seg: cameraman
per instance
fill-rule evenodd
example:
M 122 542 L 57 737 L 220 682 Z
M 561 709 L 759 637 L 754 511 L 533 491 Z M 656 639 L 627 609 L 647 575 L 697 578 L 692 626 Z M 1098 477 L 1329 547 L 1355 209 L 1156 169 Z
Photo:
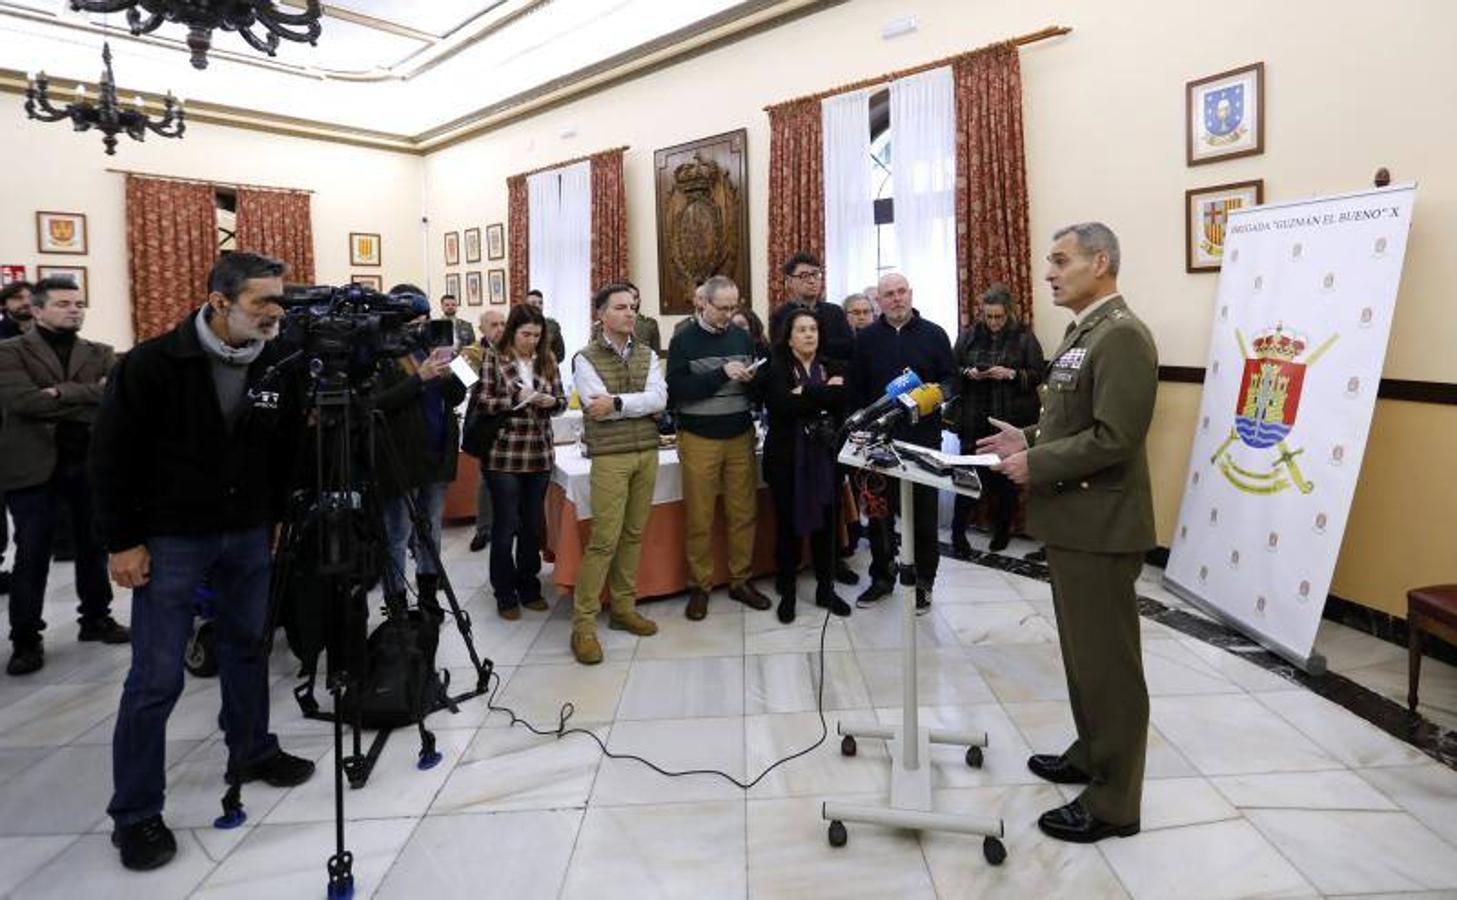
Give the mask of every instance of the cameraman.
M 93 430 L 90 462 L 97 514 L 110 555 L 110 575 L 118 586 L 132 589 L 132 660 L 120 703 L 113 741 L 114 793 L 107 811 L 116 823 L 112 838 L 127 869 L 146 870 L 166 864 L 176 853 L 176 840 L 163 822 L 166 722 L 182 689 L 184 650 L 193 626 L 196 588 L 207 578 L 216 592 L 215 623 L 222 703 L 220 719 L 229 752 L 228 772 L 243 782 L 262 780 L 278 788 L 301 784 L 313 774 L 314 762 L 282 753 L 269 725 L 267 656 L 264 651 L 271 569 L 270 530 L 281 517 L 298 440 L 296 394 L 286 383 L 261 381 L 270 365 L 284 354 L 269 342 L 279 330 L 284 264 L 264 256 L 238 252 L 221 257 L 210 270 L 206 303 L 169 332 L 132 348 L 114 369 Z
M 445 494 L 456 473 L 460 428 L 454 411 L 465 398 L 466 387 L 450 372 L 451 347 L 419 348 L 396 358 L 394 364 L 380 368 L 373 403 L 384 415 L 385 428 L 375 431 L 376 484 L 383 508 L 389 563 L 385 576 L 385 604 L 391 610 L 405 609 L 405 547 L 412 545 L 420 607 L 443 618 L 437 598 L 440 574 L 425 543 L 428 539 L 438 552 Z M 399 284 L 390 290 L 392 298 L 425 301 L 425 295 L 413 285 Z M 411 505 L 429 524 L 429 534 L 422 535 L 412 529 Z M 428 311 L 410 324 L 423 329 Z
M 813 311 L 803 307 L 789 311 L 780 321 L 782 329 L 769 364 L 765 400 L 768 412 L 768 428 L 763 450 L 763 473 L 775 502 L 777 586 L 780 598 L 776 613 L 783 624 L 794 621 L 796 601 L 795 583 L 805 537 L 809 539 L 816 581 L 816 605 L 829 609 L 837 615 L 849 616 L 851 609 L 835 592 L 835 543 L 833 510 L 839 481 L 836 468 L 836 434 L 844 408 L 846 391 L 843 364 L 820 354 L 818 321 Z

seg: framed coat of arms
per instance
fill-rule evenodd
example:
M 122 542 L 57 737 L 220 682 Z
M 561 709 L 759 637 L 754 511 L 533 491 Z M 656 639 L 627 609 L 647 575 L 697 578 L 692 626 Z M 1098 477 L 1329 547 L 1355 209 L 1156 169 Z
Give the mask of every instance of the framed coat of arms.
M 88 253 L 88 240 L 85 214 L 78 213 L 48 211 L 37 211 L 36 218 L 37 252 L 41 253 L 56 254 L 84 255 Z
M 1229 213 L 1235 209 L 1257 206 L 1263 202 L 1263 179 L 1212 186 L 1186 191 L 1186 273 L 1218 271 L 1222 266 L 1224 242 Z
M 699 283 L 716 274 L 731 277 L 739 286 L 743 300 L 749 300 L 750 281 L 746 179 L 747 130 L 739 130 L 659 150 L 654 153 L 659 274 L 659 311 L 668 315 L 693 313 L 692 296 Z
M 1186 153 L 1189 166 L 1263 153 L 1265 128 L 1264 87 L 1264 64 L 1260 62 L 1190 82 L 1186 86 Z

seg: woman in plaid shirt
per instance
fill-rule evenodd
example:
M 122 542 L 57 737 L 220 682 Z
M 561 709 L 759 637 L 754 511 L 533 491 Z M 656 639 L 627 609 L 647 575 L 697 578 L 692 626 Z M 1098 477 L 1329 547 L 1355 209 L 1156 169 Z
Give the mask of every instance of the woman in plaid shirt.
M 539 611 L 547 610 L 538 577 L 541 566 L 540 542 L 544 529 L 545 497 L 554 461 L 551 416 L 561 413 L 567 406 L 557 361 L 542 337 L 546 325 L 541 312 L 528 304 L 514 306 L 498 344 L 488 349 L 482 362 L 482 381 L 477 400 L 490 413 L 505 416 L 495 443 L 483 464 L 494 517 L 491 540 L 490 579 L 501 617 L 511 620 L 520 619 L 520 606 Z

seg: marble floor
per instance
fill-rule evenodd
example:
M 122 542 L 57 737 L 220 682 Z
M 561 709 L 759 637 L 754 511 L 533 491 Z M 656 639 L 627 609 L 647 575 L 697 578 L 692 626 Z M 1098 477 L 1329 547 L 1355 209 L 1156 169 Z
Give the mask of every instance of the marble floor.
M 430 719 L 445 761 L 430 771 L 415 770 L 417 743 L 407 731 L 392 738 L 369 785 L 346 796 L 358 896 L 388 898 L 807 898 L 1392 896 L 1457 897 L 1457 773 L 1291 681 L 1149 619 L 1142 624 L 1152 717 L 1141 835 L 1088 847 L 1043 839 L 1035 817 L 1073 795 L 1029 775 L 1027 754 L 1062 749 L 1072 731 L 1047 584 L 958 560 L 944 560 L 931 614 L 919 621 L 919 696 L 926 725 L 989 733 L 984 768 L 969 769 L 954 746 L 932 750 L 935 807 L 1003 817 L 1009 858 L 1001 868 L 986 865 L 978 838 L 851 825 L 847 848 L 828 847 L 819 804 L 828 797 L 872 801 L 887 795 L 890 774 L 883 744 L 862 739 L 857 758 L 841 757 L 836 739 L 772 772 L 748 792 L 714 777 L 664 778 L 633 762 L 604 760 L 591 739 L 536 737 L 478 699 Z M 73 898 L 96 889 L 113 898 L 321 897 L 333 841 L 328 726 L 303 720 L 289 696 L 290 659 L 276 657 L 273 724 L 287 748 L 322 765 L 314 781 L 288 791 L 251 785 L 244 794 L 250 821 L 236 831 L 215 831 L 224 751 L 216 726 L 217 684 L 191 678 L 169 726 L 167 818 L 179 837 L 178 858 L 153 874 L 126 873 L 109 842 L 110 736 L 127 650 L 76 643 L 70 571 L 57 566 L 48 601 L 47 667 L 27 679 L 0 678 L 0 896 Z M 668 769 L 716 768 L 743 779 L 817 739 L 820 619 L 812 606 L 790 628 L 714 594 L 706 621 L 688 623 L 681 598 L 644 606 L 663 631 L 649 640 L 601 629 L 607 661 L 589 670 L 571 662 L 567 604 L 508 623 L 494 616 L 482 555 L 467 552 L 468 530 L 452 529 L 444 547 L 450 574 L 474 615 L 477 647 L 497 664 L 500 703 L 547 727 L 567 700 L 576 708 L 572 723 L 597 734 L 613 751 L 644 754 Z M 888 606 L 831 622 L 825 637 L 824 694 L 828 721 L 891 722 L 901 715 L 898 611 Z M 1318 643 L 1333 669 L 1389 696 L 1404 697 L 1404 652 L 1371 637 L 1325 622 Z M 1429 660 L 1424 671 L 1424 713 L 1449 728 L 1457 724 L 1457 669 Z M 465 684 L 467 658 L 458 635 L 444 636 L 439 659 Z M 1151 568 L 1139 586 L 1145 595 L 1176 607 Z

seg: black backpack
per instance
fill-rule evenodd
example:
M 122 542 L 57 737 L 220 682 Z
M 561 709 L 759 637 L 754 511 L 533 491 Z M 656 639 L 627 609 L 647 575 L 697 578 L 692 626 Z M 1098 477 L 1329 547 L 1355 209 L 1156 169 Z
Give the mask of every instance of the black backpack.
M 390 729 L 416 724 L 440 705 L 446 688 L 435 668 L 435 659 L 439 636 L 439 623 L 428 613 L 412 608 L 402 616 L 389 617 L 378 626 L 367 640 L 367 668 L 363 678 L 359 680 L 358 691 L 347 691 L 341 699 L 339 712 L 346 722 L 352 722 L 357 712 L 363 728 Z

